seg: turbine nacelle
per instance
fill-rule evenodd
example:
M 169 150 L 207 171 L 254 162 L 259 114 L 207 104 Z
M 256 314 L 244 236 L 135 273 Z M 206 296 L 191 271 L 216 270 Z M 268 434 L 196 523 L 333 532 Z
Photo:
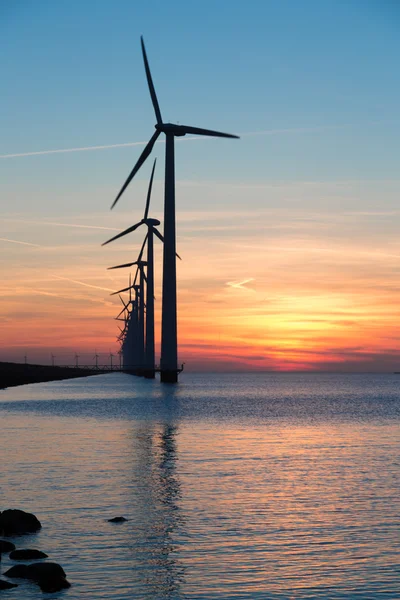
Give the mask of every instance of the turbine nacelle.
M 238 138 L 238 136 L 218 131 L 208 129 L 170 123 L 156 123 L 155 128 L 158 133 L 164 133 L 167 135 L 172 135 L 175 137 L 181 137 L 190 134 L 205 136 L 228 138 Z
M 142 219 L 142 222 L 147 225 L 151 227 L 155 227 L 160 225 L 162 223 L 157 219 L 152 218 L 148 218 L 146 219 Z
M 162 124 L 157 124 L 156 123 L 155 128 L 158 132 L 173 135 L 177 137 L 185 136 L 187 133 L 184 127 L 180 125 L 171 123 L 160 123 Z

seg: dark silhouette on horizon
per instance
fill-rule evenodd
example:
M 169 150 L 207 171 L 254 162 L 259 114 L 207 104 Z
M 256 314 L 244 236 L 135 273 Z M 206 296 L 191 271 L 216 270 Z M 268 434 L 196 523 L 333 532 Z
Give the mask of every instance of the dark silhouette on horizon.
M 176 383 L 179 371 L 178 364 L 177 335 L 177 302 L 176 279 L 176 235 L 175 212 L 175 174 L 174 143 L 175 137 L 180 137 L 189 134 L 226 138 L 238 138 L 238 136 L 217 131 L 189 126 L 163 122 L 149 66 L 143 38 L 141 36 L 141 45 L 147 81 L 156 118 L 155 132 L 142 152 L 139 158 L 110 208 L 115 206 L 131 181 L 149 156 L 160 134 L 164 133 L 166 137 L 165 170 L 164 217 L 163 282 L 162 287 L 162 324 L 161 347 L 161 382 Z

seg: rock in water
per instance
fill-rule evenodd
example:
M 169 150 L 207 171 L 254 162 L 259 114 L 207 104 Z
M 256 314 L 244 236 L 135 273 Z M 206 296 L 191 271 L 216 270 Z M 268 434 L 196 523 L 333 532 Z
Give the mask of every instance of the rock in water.
M 40 563 L 34 563 L 27 566 L 27 578 L 33 580 L 37 582 L 40 580 L 49 580 L 53 578 L 65 578 L 66 574 L 61 566 L 57 563 L 45 562 Z
M 29 579 L 28 566 L 23 564 L 19 564 L 21 565 L 16 565 L 7 570 L 3 575 L 12 578 L 18 578 Z
M 38 580 L 37 583 L 43 592 L 47 592 L 50 593 L 55 592 L 71 587 L 71 584 L 67 581 L 65 577 L 59 576 L 51 576 L 53 577 L 43 578 Z
M 12 543 L 8 541 L 2 540 L 0 540 L 0 555 L 3 553 L 7 553 L 12 551 L 15 550 L 15 545 Z
M 114 523 L 118 523 L 127 522 L 125 521 L 129 520 L 122 516 L 118 516 L 110 519 L 108 519 L 108 522 Z
M 48 555 L 38 550 L 34 549 L 18 549 L 20 550 L 15 550 L 10 553 L 9 558 L 13 560 L 31 560 L 44 558 L 48 558 Z
M 41 524 L 35 515 L 16 509 L 9 509 L 0 513 L 0 528 L 3 532 L 3 535 L 8 536 L 19 534 L 33 533 L 41 529 Z
M 60 565 L 56 563 L 48 563 L 45 562 L 41 563 L 34 563 L 27 566 L 28 578 L 36 582 L 43 592 L 56 592 L 70 587 L 70 583 L 66 579 L 66 574 Z
M 54 580 L 62 578 L 65 579 L 66 575 L 64 569 L 57 563 L 44 562 L 40 563 L 33 563 L 29 565 L 22 564 L 13 566 L 3 574 L 6 576 L 12 578 L 20 578 L 32 580 L 36 582 L 49 580 Z
M 13 588 L 18 587 L 18 585 L 4 580 L 0 580 L 0 590 L 4 590 Z

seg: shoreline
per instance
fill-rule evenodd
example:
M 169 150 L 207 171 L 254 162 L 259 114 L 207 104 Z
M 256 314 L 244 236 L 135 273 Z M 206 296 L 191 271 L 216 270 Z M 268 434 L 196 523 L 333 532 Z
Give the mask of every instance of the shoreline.
M 10 362 L 0 362 L 0 390 L 5 388 L 18 386 L 27 384 L 70 379 L 103 374 L 108 372 L 102 369 L 91 369 L 75 367 L 69 367 L 42 365 L 14 363 Z

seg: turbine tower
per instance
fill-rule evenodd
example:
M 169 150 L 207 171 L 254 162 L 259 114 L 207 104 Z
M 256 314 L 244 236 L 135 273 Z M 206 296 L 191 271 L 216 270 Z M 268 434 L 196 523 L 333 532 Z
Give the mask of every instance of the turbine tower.
M 149 66 L 143 39 L 141 36 L 141 45 L 147 81 L 156 118 L 155 132 L 141 154 L 137 162 L 113 203 L 111 208 L 113 208 L 133 178 L 150 154 L 157 139 L 162 132 L 166 135 L 165 174 L 164 219 L 163 285 L 162 304 L 161 372 L 161 382 L 176 383 L 178 375 L 177 352 L 177 305 L 176 282 L 176 237 L 175 214 L 175 182 L 174 145 L 175 137 L 180 137 L 189 134 L 228 138 L 237 138 L 238 136 L 211 130 L 189 126 L 163 122 Z

